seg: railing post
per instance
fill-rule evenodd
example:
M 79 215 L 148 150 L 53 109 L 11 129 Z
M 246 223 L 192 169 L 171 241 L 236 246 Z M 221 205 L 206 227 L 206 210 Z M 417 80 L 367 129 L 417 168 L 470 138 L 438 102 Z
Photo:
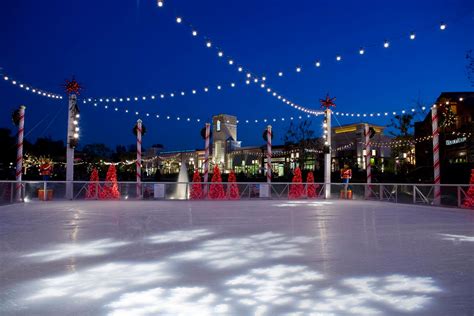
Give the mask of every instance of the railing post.
M 383 200 L 383 195 L 384 191 L 383 193 L 384 186 L 381 184 L 379 184 L 379 199 L 382 200 Z
M 461 187 L 459 186 L 457 186 L 457 204 L 458 208 L 460 208 L 462 204 L 461 199 L 462 201 L 461 191 Z
M 43 200 L 46 201 L 47 199 L 47 183 L 45 180 L 43 183 Z
M 413 204 L 416 204 L 416 187 L 417 186 L 413 185 Z

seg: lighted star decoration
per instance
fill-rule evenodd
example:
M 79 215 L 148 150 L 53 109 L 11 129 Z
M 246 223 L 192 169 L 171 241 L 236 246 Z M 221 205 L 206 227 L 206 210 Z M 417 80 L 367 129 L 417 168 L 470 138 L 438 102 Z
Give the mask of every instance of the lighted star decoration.
M 73 80 L 65 80 L 65 84 L 63 84 L 63 88 L 64 87 L 66 92 L 69 96 L 71 94 L 75 94 L 79 95 L 81 90 L 83 90 L 83 87 L 76 81 L 74 75 L 72 79 Z
M 335 98 L 330 98 L 328 93 L 325 99 L 320 99 L 321 107 L 326 107 L 324 108 L 329 109 L 330 107 L 334 107 L 337 105 L 333 102 L 337 99 L 334 97 Z

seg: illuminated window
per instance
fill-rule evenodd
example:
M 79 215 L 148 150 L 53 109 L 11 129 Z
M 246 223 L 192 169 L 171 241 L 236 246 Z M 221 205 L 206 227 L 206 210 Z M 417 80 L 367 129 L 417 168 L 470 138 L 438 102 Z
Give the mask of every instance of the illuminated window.
M 216 127 L 217 132 L 219 132 L 221 129 L 221 124 L 220 120 L 217 120 Z

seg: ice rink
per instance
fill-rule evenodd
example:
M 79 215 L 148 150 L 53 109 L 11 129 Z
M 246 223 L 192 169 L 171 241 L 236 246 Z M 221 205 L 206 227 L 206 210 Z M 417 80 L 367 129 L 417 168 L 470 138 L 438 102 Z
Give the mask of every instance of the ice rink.
M 206 202 L 174 201 L 150 202 L 77 201 L 73 202 L 37 202 L 0 207 L 0 315 L 474 315 L 474 211 L 358 201 L 252 201 Z

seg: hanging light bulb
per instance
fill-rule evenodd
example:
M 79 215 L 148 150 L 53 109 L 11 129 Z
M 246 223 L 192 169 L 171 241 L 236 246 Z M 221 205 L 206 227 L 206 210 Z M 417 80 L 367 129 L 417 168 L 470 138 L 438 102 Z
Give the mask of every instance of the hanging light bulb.
M 192 33 L 193 36 L 197 36 L 198 34 L 199 33 L 195 30 L 193 30 Z
M 242 72 L 243 71 L 243 67 L 239 66 L 238 69 L 239 72 Z
M 415 32 L 414 34 L 413 31 L 410 35 L 410 39 L 413 40 L 416 38 Z
M 301 72 L 301 67 L 297 67 L 296 70 L 296 72 Z
M 316 67 L 320 67 L 321 66 L 321 62 L 319 60 L 317 61 L 316 61 L 315 65 Z
M 387 40 L 385 41 L 383 46 L 385 47 L 383 48 L 387 48 L 391 45 L 390 44 Z
M 221 51 L 219 51 L 218 54 L 219 57 L 222 57 L 223 56 L 223 52 Z
M 440 26 L 440 30 L 445 30 L 446 28 L 446 24 L 445 23 L 441 23 Z
M 284 76 L 283 75 L 283 72 L 279 72 L 278 75 L 280 77 Z
M 339 54 L 336 58 L 337 61 L 341 61 L 342 58 Z
M 176 20 L 176 21 L 178 24 L 182 22 L 182 18 L 181 17 L 177 17 Z
M 212 45 L 211 41 L 207 41 L 206 44 L 206 45 L 209 49 Z
M 158 0 L 157 3 L 158 8 L 159 7 L 163 7 L 164 3 L 163 0 Z
M 234 61 L 232 59 L 228 61 L 229 65 L 233 65 Z
M 363 55 L 365 52 L 366 51 L 362 48 L 360 48 L 359 53 L 361 55 Z

